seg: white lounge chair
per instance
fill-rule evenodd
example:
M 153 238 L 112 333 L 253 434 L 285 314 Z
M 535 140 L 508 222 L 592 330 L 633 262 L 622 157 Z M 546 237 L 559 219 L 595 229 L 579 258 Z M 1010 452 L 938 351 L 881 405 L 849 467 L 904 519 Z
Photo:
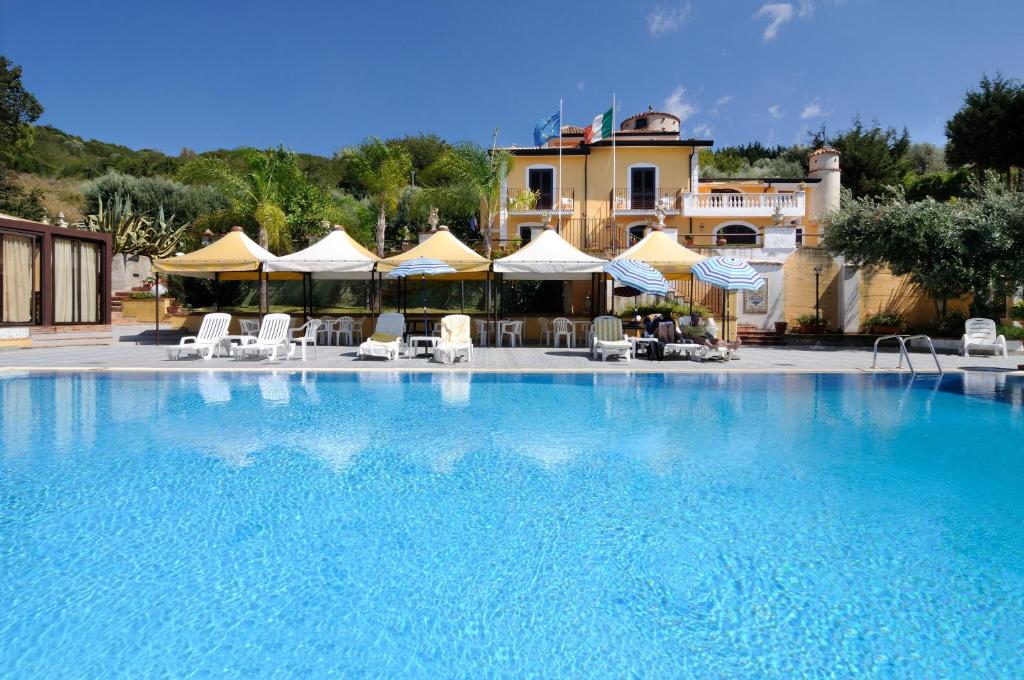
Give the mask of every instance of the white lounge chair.
M 617 355 L 622 357 L 629 363 L 631 346 L 625 335 L 621 319 L 613 316 L 600 316 L 595 319 L 593 325 L 594 334 L 591 349 L 591 356 L 594 357 L 599 355 L 602 361 L 606 361 L 609 356 Z
M 292 350 L 289 335 L 291 316 L 286 314 L 274 313 L 265 316 L 260 326 L 258 334 L 254 342 L 238 346 L 233 350 L 236 361 L 244 356 L 257 355 L 255 356 L 266 355 L 272 361 L 277 359 L 279 353 L 283 353 L 287 361 Z
M 255 319 L 239 319 L 240 335 L 247 337 L 257 337 L 261 325 L 259 320 Z
M 405 331 L 405 316 L 400 313 L 383 313 L 378 317 L 374 335 L 360 345 L 358 351 L 358 358 L 371 357 L 376 357 L 394 360 L 400 356 L 402 349 L 402 338 Z M 374 339 L 378 334 L 390 336 L 394 339 L 386 340 Z
M 179 358 L 185 353 L 200 355 L 204 360 L 208 360 L 216 354 L 228 332 L 231 316 L 225 313 L 211 313 L 205 315 L 197 335 L 182 337 L 177 346 L 171 346 L 167 348 L 168 359 Z
M 1004 335 L 997 335 L 996 323 L 992 320 L 985 318 L 971 318 L 965 322 L 965 333 L 962 337 L 960 351 L 963 356 L 969 357 L 971 349 L 993 350 L 1004 357 L 1008 356 L 1006 341 Z
M 311 345 L 313 348 L 313 357 L 317 358 L 317 340 L 322 323 L 319 319 L 310 319 L 308 322 L 299 328 L 292 330 L 293 336 L 290 341 L 293 345 L 289 350 L 289 354 L 294 351 L 295 344 L 301 347 L 301 357 L 302 361 L 306 361 L 306 348 Z
M 471 319 L 466 315 L 449 315 L 441 318 L 441 338 L 434 350 L 433 356 L 435 361 L 442 363 L 454 363 L 459 356 L 463 356 L 467 362 L 472 361 L 472 354 L 473 346 L 470 325 Z

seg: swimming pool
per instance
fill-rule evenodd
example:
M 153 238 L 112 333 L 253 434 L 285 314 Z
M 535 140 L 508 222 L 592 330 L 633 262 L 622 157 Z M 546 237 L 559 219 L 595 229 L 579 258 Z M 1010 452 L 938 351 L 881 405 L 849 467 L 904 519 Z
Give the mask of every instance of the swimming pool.
M 3 375 L 0 494 L 0 667 L 14 677 L 110 677 L 115 675 L 476 677 L 480 674 L 561 677 L 791 677 L 805 672 L 894 677 L 1019 677 L 1024 671 L 1024 458 L 1021 378 L 990 374 L 917 379 L 891 375 L 709 375 L 228 374 L 227 373 Z

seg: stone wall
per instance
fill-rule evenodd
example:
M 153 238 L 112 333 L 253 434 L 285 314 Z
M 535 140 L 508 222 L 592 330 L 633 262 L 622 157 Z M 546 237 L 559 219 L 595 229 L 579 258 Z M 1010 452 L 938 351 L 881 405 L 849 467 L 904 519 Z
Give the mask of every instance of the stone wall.
M 111 266 L 111 292 L 129 292 L 134 287 L 140 286 L 146 278 L 152 274 L 152 265 L 149 257 L 136 255 L 114 254 Z

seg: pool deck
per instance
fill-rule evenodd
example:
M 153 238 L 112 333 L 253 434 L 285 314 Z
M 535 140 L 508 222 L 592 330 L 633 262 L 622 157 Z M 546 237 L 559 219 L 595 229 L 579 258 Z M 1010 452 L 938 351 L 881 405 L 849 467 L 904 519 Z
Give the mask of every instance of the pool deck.
M 146 332 L 150 327 L 115 326 L 115 343 L 105 346 L 79 346 L 52 348 L 15 349 L 0 352 L 0 371 L 21 370 L 156 370 L 179 371 L 212 370 L 236 371 L 243 370 L 335 371 L 346 372 L 371 371 L 397 371 L 560 372 L 749 372 L 772 373 L 803 372 L 871 372 L 872 354 L 870 350 L 849 348 L 777 347 L 743 347 L 738 354 L 738 359 L 728 362 L 711 361 L 701 362 L 678 359 L 653 362 L 640 358 L 627 363 L 620 359 L 592 360 L 585 349 L 531 347 L 523 348 L 476 348 L 473 363 L 437 364 L 425 356 L 394 361 L 357 360 L 355 347 L 319 347 L 318 357 L 303 362 L 296 357 L 288 361 L 247 360 L 219 357 L 207 361 L 191 358 L 168 360 L 164 346 L 155 346 Z M 939 358 L 944 371 L 971 370 L 978 371 L 1017 372 L 1018 366 L 1024 364 L 1024 355 L 1011 355 L 1007 358 L 988 355 L 967 358 L 940 353 Z M 936 371 L 935 365 L 929 353 L 911 352 L 914 368 L 923 373 Z M 879 371 L 896 371 L 897 352 L 891 347 L 879 352 Z

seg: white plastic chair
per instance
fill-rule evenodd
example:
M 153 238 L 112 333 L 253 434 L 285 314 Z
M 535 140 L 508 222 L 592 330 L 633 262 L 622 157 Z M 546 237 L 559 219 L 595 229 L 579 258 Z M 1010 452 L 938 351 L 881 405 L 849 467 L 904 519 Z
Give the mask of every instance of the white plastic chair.
M 566 341 L 566 347 L 575 347 L 576 342 L 575 333 L 575 328 L 572 322 L 568 318 L 560 317 L 553 320 L 553 347 L 559 347 L 560 338 L 565 337 Z
M 477 346 L 487 346 L 488 334 L 488 326 L 487 321 L 479 319 L 474 319 L 474 325 L 476 329 L 477 341 Z
M 311 319 L 298 329 L 293 329 L 291 341 L 292 345 L 289 349 L 289 354 L 293 353 L 296 345 L 301 346 L 301 359 L 304 363 L 307 357 L 306 352 L 306 348 L 311 345 L 313 348 L 313 357 L 317 358 L 317 339 L 322 323 L 319 319 Z
M 265 315 L 255 341 L 235 348 L 234 355 L 237 361 L 244 356 L 266 354 L 271 361 L 276 360 L 278 353 L 282 351 L 287 361 L 291 350 L 289 338 L 291 319 L 290 315 L 278 313 Z
M 621 319 L 613 316 L 601 316 L 596 318 L 592 326 L 593 330 L 593 340 L 591 344 L 591 357 L 599 355 L 603 363 L 609 356 L 616 355 L 625 358 L 626 362 L 630 361 L 631 346 L 625 335 Z
M 994 350 L 998 356 L 1001 352 L 1003 357 L 1007 357 L 1008 353 L 1005 336 L 997 334 L 996 324 L 993 320 L 985 318 L 971 318 L 965 322 L 965 333 L 962 337 L 960 351 L 963 356 L 970 357 L 970 349 Z
M 498 341 L 498 347 L 502 346 L 504 340 L 507 336 L 510 343 L 510 347 L 522 346 L 522 333 L 523 321 L 506 321 L 501 323 L 501 332 Z
M 231 316 L 225 313 L 211 313 L 204 316 L 196 336 L 188 336 L 181 338 L 178 345 L 167 347 L 168 359 L 180 358 L 183 353 L 200 355 L 203 360 L 209 360 L 216 354 L 221 345 L 223 339 L 227 334 Z
M 550 345 L 552 340 L 553 332 L 551 321 L 546 318 L 538 318 L 541 344 L 544 346 Z
M 240 335 L 247 337 L 255 337 L 258 335 L 261 325 L 259 320 L 253 319 L 239 319 Z
M 355 345 L 354 337 L 355 323 L 353 318 L 349 316 L 341 316 L 336 323 L 336 331 L 339 345 L 343 343 L 346 345 Z
M 335 334 L 337 331 L 337 320 L 329 316 L 320 317 L 321 326 L 318 332 L 320 337 L 319 344 L 326 346 L 335 344 Z
M 352 335 L 352 344 L 361 343 L 364 339 L 364 326 L 365 318 L 361 317 L 357 319 L 354 319 L 351 331 Z

